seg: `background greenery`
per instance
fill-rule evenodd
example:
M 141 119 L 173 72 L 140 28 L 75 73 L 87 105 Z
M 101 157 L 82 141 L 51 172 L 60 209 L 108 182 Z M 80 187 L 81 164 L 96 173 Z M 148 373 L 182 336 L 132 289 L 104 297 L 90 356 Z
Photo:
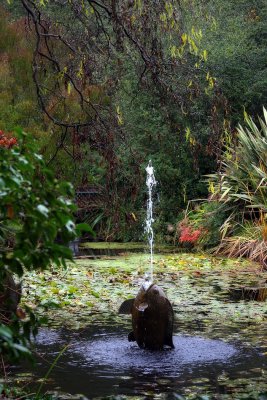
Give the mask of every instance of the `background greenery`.
M 72 219 L 74 211 L 76 220 L 90 222 L 100 239 L 126 241 L 142 239 L 146 203 L 145 168 L 151 158 L 156 171 L 157 187 L 155 197 L 155 230 L 159 241 L 166 240 L 187 248 L 215 249 L 228 255 L 247 256 L 267 266 L 266 192 L 266 151 L 267 119 L 256 122 L 267 99 L 266 47 L 267 43 L 267 3 L 263 0 L 173 0 L 156 2 L 152 0 L 62 1 L 12 0 L 0 4 L 0 135 L 13 131 L 19 143 L 10 149 L 0 145 L 0 284 L 3 292 L 7 277 L 15 275 L 20 278 L 29 270 L 37 287 L 27 298 L 40 304 L 40 310 L 55 315 L 53 307 L 63 316 L 76 301 L 78 310 L 106 306 L 99 300 L 104 284 L 89 280 L 82 298 L 78 298 L 79 288 L 60 277 L 48 285 L 45 274 L 38 274 L 53 263 L 60 265 L 73 256 L 66 245 L 78 234 Z M 7 324 L 0 318 L 0 353 L 14 359 L 27 355 L 30 335 L 36 332 L 37 318 L 26 305 L 27 315 L 12 315 Z M 76 191 L 91 191 L 95 193 L 82 213 L 74 207 L 71 201 Z M 213 295 L 200 316 L 227 310 L 212 301 Z M 195 294 L 191 286 L 184 291 L 185 299 Z M 116 271 L 107 270 L 111 285 Z M 24 132 L 31 132 L 35 139 L 34 143 Z M 182 262 L 188 270 L 189 261 L 186 257 Z M 203 271 L 194 271 L 199 280 Z M 209 259 L 205 265 L 211 268 Z
M 145 206 L 144 179 L 144 168 L 151 157 L 155 167 L 160 199 L 156 209 L 159 232 L 163 232 L 168 222 L 174 223 L 190 199 L 207 197 L 207 186 L 202 182 L 201 177 L 220 168 L 221 152 L 224 144 L 230 141 L 235 144 L 237 122 L 243 122 L 244 111 L 253 116 L 259 115 L 266 100 L 266 64 L 265 60 L 267 7 L 264 1 L 254 2 L 243 0 L 223 2 L 219 0 L 213 1 L 182 1 L 179 8 L 175 2 L 164 3 L 160 19 L 161 25 L 154 34 L 141 28 L 138 38 L 145 49 L 149 49 L 153 40 L 158 40 L 159 51 L 153 53 L 160 67 L 160 77 L 169 89 L 164 92 L 160 83 L 149 73 L 142 74 L 142 60 L 138 51 L 124 39 L 122 45 L 113 47 L 110 55 L 101 33 L 96 39 L 102 51 L 102 57 L 96 48 L 90 48 L 92 61 L 89 67 L 94 68 L 86 85 L 93 103 L 102 105 L 98 112 L 107 122 L 113 137 L 99 126 L 81 132 L 77 143 L 72 130 L 68 131 L 63 146 L 58 146 L 62 137 L 62 128 L 53 124 L 40 110 L 32 77 L 31 63 L 35 44 L 33 29 L 27 28 L 26 13 L 19 0 L 4 4 L 6 11 L 1 13 L 0 65 L 1 85 L 1 128 L 9 130 L 18 125 L 34 133 L 43 148 L 44 157 L 54 170 L 59 179 L 69 179 L 77 189 L 99 185 L 104 195 L 94 216 L 86 215 L 87 219 L 97 223 L 95 227 L 103 238 L 126 240 L 141 237 L 143 216 L 140 210 Z M 59 24 L 63 21 L 73 34 L 79 37 L 83 24 L 78 23 L 71 8 L 62 8 L 59 1 L 56 6 L 52 3 L 40 8 L 44 20 Z M 129 7 L 138 28 L 147 12 L 147 23 L 154 27 L 158 17 L 151 11 L 150 2 L 146 6 L 140 2 L 139 6 Z M 77 104 L 75 95 L 65 96 L 65 107 L 57 106 L 56 116 L 61 117 L 69 106 L 69 119 L 84 118 Z M 103 25 L 115 41 L 116 36 L 109 21 L 103 16 Z M 48 68 L 46 77 L 42 76 L 47 85 L 53 74 Z M 49 105 L 53 103 L 53 92 L 45 97 Z M 93 17 L 87 21 L 89 28 L 95 29 Z M 129 224 L 130 213 L 135 213 L 136 220 Z M 58 56 L 66 63 L 61 48 Z M 86 49 L 76 57 L 86 56 Z M 180 14 L 178 20 L 173 17 L 176 11 Z M 165 60 L 170 60 L 171 66 L 170 70 Z M 172 90 L 176 92 L 176 98 L 170 94 Z M 175 32 L 179 41 L 173 39 Z M 182 56 L 177 54 L 182 48 Z

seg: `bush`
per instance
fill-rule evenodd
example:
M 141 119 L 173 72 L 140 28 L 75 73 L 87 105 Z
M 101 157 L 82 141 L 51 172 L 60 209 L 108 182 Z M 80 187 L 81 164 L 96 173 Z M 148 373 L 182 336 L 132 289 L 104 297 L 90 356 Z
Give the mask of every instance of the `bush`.
M 52 172 L 47 168 L 42 158 L 36 151 L 36 147 L 31 137 L 18 129 L 15 137 L 0 131 L 0 245 L 1 249 L 0 256 L 0 292 L 4 298 L 7 292 L 6 281 L 13 276 L 22 277 L 25 270 L 41 270 L 46 268 L 52 263 L 65 265 L 67 259 L 72 259 L 72 253 L 66 244 L 76 236 L 77 228 L 72 220 L 72 214 L 75 208 L 71 201 L 73 194 L 72 186 L 65 182 L 60 182 L 55 179 Z M 26 319 L 24 313 L 15 314 L 13 308 L 7 322 L 5 313 L 0 314 L 0 353 L 5 355 L 9 358 L 17 359 L 22 356 L 29 355 L 28 346 L 31 333 L 36 333 L 36 320 L 34 315 L 29 309 Z M 60 243 L 55 242 L 60 236 Z
M 209 176 L 214 189 L 213 193 L 213 197 L 228 208 L 230 217 L 224 224 L 223 229 L 224 235 L 246 221 L 261 220 L 265 220 L 267 209 L 267 162 L 266 158 L 267 150 L 267 112 L 264 108 L 264 115 L 265 121 L 259 118 L 260 124 L 259 129 L 250 117 L 246 117 L 247 127 L 238 126 L 238 144 L 236 148 L 227 148 L 223 156 L 223 169 L 218 173 Z
M 194 203 L 194 208 L 189 211 L 187 209 L 185 217 L 178 225 L 178 229 L 177 231 L 180 244 L 181 243 L 191 243 L 191 247 L 196 247 L 199 249 L 208 249 L 217 246 L 220 242 L 221 237 L 220 232 L 220 228 L 224 221 L 226 216 L 226 212 L 220 204 L 219 202 L 213 201 L 204 201 L 201 203 Z
M 266 157 L 267 151 L 267 112 L 264 108 L 264 120 L 259 118 L 260 127 L 257 126 L 250 117 L 246 117 L 247 127 L 238 126 L 238 143 L 236 148 L 227 148 L 223 154 L 222 165 L 222 170 L 216 174 L 210 175 L 210 185 L 213 189 L 212 198 L 226 211 L 224 220 L 220 228 L 222 241 L 218 249 L 219 252 L 232 256 L 245 256 L 260 262 L 265 266 L 267 265 L 267 248 L 266 244 L 267 236 L 267 161 Z

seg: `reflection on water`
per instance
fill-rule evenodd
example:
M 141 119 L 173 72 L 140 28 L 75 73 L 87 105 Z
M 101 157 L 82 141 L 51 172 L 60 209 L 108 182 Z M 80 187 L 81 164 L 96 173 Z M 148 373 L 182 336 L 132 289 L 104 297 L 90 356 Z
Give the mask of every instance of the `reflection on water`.
M 250 369 L 261 368 L 264 364 L 264 358 L 255 350 L 248 346 L 244 346 L 240 343 L 226 343 L 220 340 L 208 339 L 197 336 L 188 336 L 176 335 L 174 339 L 175 349 L 156 352 L 139 349 L 137 345 L 128 342 L 126 332 L 116 331 L 112 327 L 92 328 L 78 332 L 62 330 L 58 331 L 46 329 L 41 330 L 36 341 L 36 348 L 39 354 L 44 356 L 47 361 L 53 361 L 60 349 L 68 343 L 69 347 L 60 360 L 52 373 L 53 382 L 45 387 L 49 389 L 57 389 L 74 394 L 82 393 L 90 398 L 117 394 L 132 395 L 146 395 L 148 391 L 168 393 L 180 393 L 193 385 L 195 387 L 201 387 L 205 382 L 205 388 L 211 393 L 224 391 L 224 385 L 218 384 L 218 380 L 222 374 L 228 374 L 234 376 L 242 371 L 246 371 L 248 364 Z M 40 357 L 36 367 L 34 368 L 35 376 L 43 377 L 48 368 L 47 363 Z

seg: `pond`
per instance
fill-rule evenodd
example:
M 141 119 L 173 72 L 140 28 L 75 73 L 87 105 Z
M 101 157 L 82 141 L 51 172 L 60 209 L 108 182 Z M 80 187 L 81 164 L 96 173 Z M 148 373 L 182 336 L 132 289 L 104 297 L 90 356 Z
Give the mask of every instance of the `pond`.
M 175 316 L 174 339 L 175 349 L 153 352 L 139 349 L 135 343 L 128 342 L 127 336 L 131 328 L 131 317 L 117 313 L 120 304 L 124 299 L 135 296 L 142 281 L 142 277 L 148 265 L 147 255 L 122 248 L 116 255 L 102 254 L 101 258 L 92 259 L 81 258 L 66 270 L 30 275 L 25 284 L 25 300 L 30 304 L 38 304 L 37 311 L 48 316 L 49 327 L 42 328 L 36 340 L 35 348 L 38 355 L 35 367 L 25 366 L 16 369 L 17 379 L 29 379 L 35 387 L 39 385 L 39 379 L 44 377 L 50 365 L 64 346 L 68 346 L 51 373 L 43 389 L 74 394 L 80 393 L 89 398 L 113 396 L 124 396 L 142 398 L 196 398 L 200 395 L 226 399 L 258 398 L 259 393 L 267 392 L 266 373 L 267 330 L 266 323 L 267 308 L 265 302 L 247 301 L 234 301 L 230 295 L 231 289 L 244 284 L 253 285 L 266 281 L 266 274 L 255 264 L 242 260 L 227 260 L 203 255 L 164 253 L 155 255 L 155 280 L 164 289 L 173 305 Z

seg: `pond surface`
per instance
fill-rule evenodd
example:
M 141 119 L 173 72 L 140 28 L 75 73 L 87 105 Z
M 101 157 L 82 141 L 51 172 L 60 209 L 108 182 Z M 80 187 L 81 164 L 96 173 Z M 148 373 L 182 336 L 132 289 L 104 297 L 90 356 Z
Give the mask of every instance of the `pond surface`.
M 223 393 L 227 391 L 227 377 L 240 377 L 245 370 L 246 376 L 254 377 L 257 370 L 265 367 L 265 358 L 258 350 L 241 342 L 228 343 L 217 339 L 207 339 L 199 336 L 179 335 L 174 336 L 175 349 L 158 352 L 153 352 L 139 349 L 136 344 L 128 343 L 127 338 L 127 332 L 122 330 L 116 331 L 109 327 L 98 329 L 89 329 L 74 333 L 70 331 L 62 330 L 55 331 L 46 329 L 41 330 L 37 339 L 36 348 L 39 354 L 39 360 L 35 368 L 35 377 L 43 377 L 47 370 L 47 361 L 52 362 L 62 347 L 68 342 L 69 347 L 61 358 L 51 375 L 51 383 L 46 385 L 46 389 L 59 390 L 73 394 L 82 393 L 89 398 L 113 395 L 143 396 L 160 394 L 171 397 L 176 393 L 184 393 L 189 392 L 193 389 L 198 392 L 205 391 L 211 393 Z M 248 374 L 248 365 L 251 372 Z
M 50 365 L 64 346 L 69 345 L 53 370 L 44 389 L 73 394 L 81 393 L 89 398 L 96 398 L 120 395 L 137 398 L 181 399 L 197 399 L 199 395 L 208 395 L 210 399 L 260 399 L 259 393 L 267 392 L 266 372 L 267 331 L 266 320 L 267 310 L 265 302 L 232 301 L 229 291 L 232 287 L 266 281 L 266 273 L 260 271 L 257 265 L 240 260 L 215 259 L 206 255 L 174 254 L 160 254 L 155 257 L 155 279 L 164 289 L 173 305 L 175 316 L 174 341 L 175 349 L 156 352 L 139 349 L 135 343 L 128 343 L 127 336 L 131 328 L 131 316 L 117 314 L 118 307 L 123 300 L 137 294 L 146 265 L 145 254 L 122 252 L 120 256 L 105 255 L 100 259 L 82 259 L 62 273 L 31 275 L 25 286 L 29 298 L 34 303 L 39 303 L 39 312 L 48 316 L 51 327 L 41 329 L 36 341 L 37 363 L 34 369 L 25 366 L 16 374 L 20 379 L 28 370 L 32 372 L 31 380 L 35 386 L 39 379 L 44 377 Z M 51 304 L 57 305 L 51 309 Z

